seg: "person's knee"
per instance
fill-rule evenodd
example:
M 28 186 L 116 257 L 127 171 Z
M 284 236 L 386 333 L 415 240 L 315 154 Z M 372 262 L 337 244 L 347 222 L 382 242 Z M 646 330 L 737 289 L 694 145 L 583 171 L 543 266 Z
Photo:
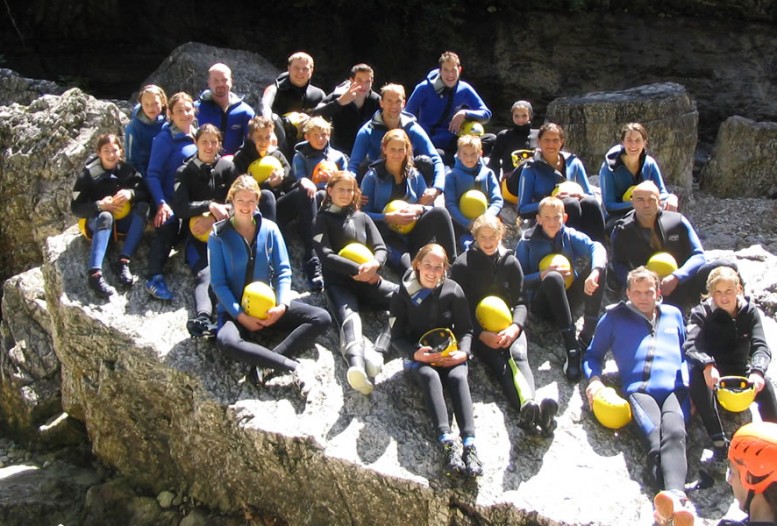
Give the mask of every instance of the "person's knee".
M 114 220 L 112 214 L 107 211 L 101 211 L 96 220 L 95 227 L 96 230 L 106 230 L 112 228 Z
M 132 210 L 133 214 L 140 217 L 145 220 L 148 216 L 149 207 L 149 203 L 142 201 L 134 204 Z

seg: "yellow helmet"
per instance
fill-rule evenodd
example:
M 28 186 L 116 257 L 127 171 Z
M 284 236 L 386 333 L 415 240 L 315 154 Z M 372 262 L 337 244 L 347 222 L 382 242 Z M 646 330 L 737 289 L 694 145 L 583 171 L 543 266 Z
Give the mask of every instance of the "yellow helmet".
M 622 197 L 622 202 L 631 202 L 632 198 L 633 192 L 636 187 L 637 186 L 633 185 L 629 187 L 628 187 L 626 191 L 624 193 Z
M 606 387 L 599 390 L 593 398 L 593 412 L 597 420 L 605 427 L 615 430 L 620 429 L 627 425 L 632 420 L 632 414 L 630 405 L 628 401 L 619 396 L 617 392 L 611 387 Z
M 747 410 L 755 398 L 756 392 L 753 385 L 747 378 L 738 376 L 727 376 L 721 378 L 716 388 L 716 397 L 719 404 L 725 409 L 732 412 L 741 412 Z
M 485 131 L 483 126 L 480 122 L 476 121 L 465 121 L 460 128 L 458 136 L 462 136 L 469 135 L 480 136 L 484 135 Z
M 500 187 L 503 199 L 507 202 L 513 204 L 518 204 L 518 197 L 510 192 L 508 188 L 507 181 L 507 175 L 502 179 Z
M 244 312 L 250 316 L 261 319 L 267 318 L 267 312 L 276 305 L 274 290 L 267 284 L 260 281 L 256 281 L 247 285 L 244 290 L 241 305 Z
M 473 220 L 485 213 L 488 207 L 488 201 L 485 195 L 482 191 L 476 189 L 472 189 L 465 192 L 462 195 L 459 202 L 459 207 L 463 215 L 469 220 Z
M 583 188 L 577 182 L 571 181 L 563 181 L 555 186 L 551 193 L 551 196 L 556 197 L 560 193 L 573 193 L 584 194 Z
M 662 279 L 678 269 L 677 263 L 674 257 L 668 252 L 657 252 L 651 256 L 645 266 L 650 270 L 654 271 Z
M 124 201 L 122 205 L 120 206 L 119 210 L 112 214 L 115 220 L 120 220 L 126 217 L 130 213 L 131 209 L 131 205 L 130 201 Z
M 568 258 L 562 254 L 552 253 L 543 257 L 539 264 L 539 270 L 544 271 L 553 266 L 572 271 L 572 265 Z M 564 278 L 566 288 L 568 289 L 574 281 L 574 273 L 572 272 Z
M 419 340 L 419 344 L 422 346 L 428 346 L 432 348 L 432 352 L 438 352 L 442 353 L 442 356 L 447 356 L 453 352 L 458 350 L 458 343 L 456 337 L 450 329 L 446 328 L 435 328 L 425 333 Z
M 406 207 L 407 203 L 402 200 L 392 200 L 383 208 L 383 214 L 400 211 Z M 415 226 L 416 221 L 403 225 L 388 225 L 389 228 L 399 233 L 403 234 L 407 234 L 412 231 Z
M 523 163 L 528 160 L 532 159 L 534 155 L 534 150 L 528 149 L 519 149 L 521 150 L 516 150 L 511 153 L 511 157 L 514 169 Z
M 338 253 L 338 255 L 354 262 L 360 265 L 370 261 L 375 257 L 368 247 L 363 244 L 356 242 L 351 242 L 344 246 Z
M 198 235 L 194 234 L 193 227 L 194 223 L 200 216 L 195 216 L 190 218 L 188 223 L 189 229 L 193 237 L 198 240 L 204 243 L 207 243 L 210 234 L 210 230 L 205 231 L 205 233 Z M 205 217 L 209 217 L 211 212 L 206 212 L 201 216 Z
M 249 166 L 247 171 L 256 181 L 260 185 L 272 175 L 277 170 L 283 170 L 283 165 L 277 158 L 270 155 L 266 155 L 260 159 L 254 160 Z
M 87 226 L 87 218 L 80 218 L 78 221 L 78 230 L 87 240 L 92 241 L 92 235 Z
M 484 330 L 492 332 L 500 332 L 509 326 L 513 321 L 510 309 L 504 300 L 497 296 L 485 296 L 478 304 L 475 311 L 476 318 Z
M 297 134 L 296 139 L 300 140 L 303 136 L 303 129 L 305 125 L 310 118 L 306 113 L 292 111 L 287 113 L 283 115 L 284 119 L 293 126 L 296 130 Z

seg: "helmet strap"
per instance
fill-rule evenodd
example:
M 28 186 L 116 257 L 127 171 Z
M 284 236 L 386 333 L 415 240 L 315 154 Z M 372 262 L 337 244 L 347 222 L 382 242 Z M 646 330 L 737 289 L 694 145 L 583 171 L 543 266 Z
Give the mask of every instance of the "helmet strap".
M 751 489 L 749 489 L 748 492 L 745 503 L 744 508 L 744 510 L 747 514 L 749 518 L 750 515 L 750 507 L 752 503 L 752 501 L 755 496 L 755 492 Z

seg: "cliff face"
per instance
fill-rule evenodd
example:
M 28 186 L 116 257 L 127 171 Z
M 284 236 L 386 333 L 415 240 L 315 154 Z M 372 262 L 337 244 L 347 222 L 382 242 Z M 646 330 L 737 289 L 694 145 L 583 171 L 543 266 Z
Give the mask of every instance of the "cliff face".
M 777 56 L 777 41 L 773 37 L 775 8 L 771 3 L 754 1 L 619 2 L 603 1 L 537 2 L 517 5 L 498 1 L 474 6 L 428 1 L 396 5 L 389 13 L 378 3 L 342 1 L 333 6 L 314 6 L 300 1 L 273 5 L 234 1 L 230 7 L 194 10 L 185 2 L 68 2 L 67 7 L 34 0 L 14 8 L 0 36 L 7 64 L 27 76 L 80 84 L 85 90 L 102 97 L 126 98 L 178 44 L 192 40 L 214 45 L 257 52 L 282 69 L 289 54 L 303 48 L 316 58 L 315 83 L 327 90 L 343 78 L 354 63 L 365 61 L 376 69 L 376 86 L 398 80 L 410 91 L 435 65 L 440 52 L 449 47 L 461 54 L 465 79 L 474 84 L 494 111 L 496 122 L 508 122 L 510 104 L 519 97 L 535 102 L 541 120 L 546 106 L 557 97 L 581 95 L 588 92 L 619 90 L 657 82 L 675 82 L 684 85 L 699 105 L 701 137 L 712 143 L 719 123 L 735 113 L 756 120 L 777 120 L 777 73 L 772 57 Z

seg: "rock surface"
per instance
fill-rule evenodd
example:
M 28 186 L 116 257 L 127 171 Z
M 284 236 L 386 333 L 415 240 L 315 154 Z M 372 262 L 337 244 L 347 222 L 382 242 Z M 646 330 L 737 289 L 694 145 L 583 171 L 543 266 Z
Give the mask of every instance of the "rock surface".
M 169 97 L 176 92 L 185 91 L 196 99 L 203 90 L 207 88 L 208 69 L 214 64 L 219 62 L 224 63 L 232 69 L 233 77 L 233 92 L 244 97 L 246 102 L 253 108 L 257 108 L 263 89 L 274 81 L 280 71 L 263 57 L 253 52 L 215 47 L 200 43 L 190 42 L 176 48 L 142 84 L 156 84 L 162 87 Z M 133 101 L 137 95 L 132 96 Z
M 649 137 L 648 150 L 657 160 L 666 184 L 676 193 L 687 195 L 691 191 L 693 161 L 697 138 L 698 114 L 695 103 L 684 87 L 674 82 L 642 86 L 617 92 L 596 92 L 577 97 L 564 97 L 556 99 L 548 106 L 546 120 L 561 125 L 566 134 L 566 148 L 580 157 L 585 165 L 589 175 L 598 175 L 600 167 L 608 150 L 620 141 L 620 128 L 628 122 L 640 122 L 646 127 Z
M 70 198 L 75 178 L 82 169 L 86 157 L 94 151 L 97 137 L 103 133 L 120 133 L 127 120 L 115 105 L 98 100 L 77 89 L 70 89 L 61 96 L 46 95 L 26 106 L 15 104 L 0 107 L 0 179 L 3 183 L 0 192 L 0 198 L 4 204 L 3 220 L 0 224 L 0 243 L 3 247 L 0 257 L 0 281 L 37 265 L 42 262 L 42 247 L 46 239 L 61 232 L 75 220 L 70 212 Z
M 259 390 L 241 381 L 247 369 L 222 357 L 210 343 L 189 340 L 184 328 L 190 300 L 184 296 L 192 282 L 178 255 L 171 260 L 172 289 L 181 292 L 171 304 L 156 304 L 138 287 L 105 303 L 96 303 L 83 286 L 86 243 L 71 230 L 49 240 L 44 275 L 57 352 L 62 362 L 64 409 L 84 420 L 96 455 L 117 469 L 133 483 L 157 492 L 170 490 L 190 496 L 207 507 L 231 514 L 247 507 L 275 515 L 293 524 L 338 524 L 369 523 L 378 515 L 413 524 L 472 524 L 482 521 L 540 524 L 649 524 L 652 494 L 642 472 L 643 454 L 634 430 L 614 434 L 598 425 L 584 406 L 582 385 L 570 386 L 562 377 L 560 345 L 550 328 L 535 322 L 530 326 L 531 358 L 541 395 L 557 397 L 561 406 L 558 431 L 552 440 L 525 435 L 515 424 L 515 417 L 483 367 L 472 368 L 471 381 L 480 449 L 486 472 L 477 484 L 456 485 L 444 479 L 419 392 L 403 375 L 400 358 L 389 361 L 369 399 L 351 390 L 346 384 L 344 363 L 331 351 L 337 348 L 335 331 L 330 331 L 301 359 L 316 367 L 317 388 L 305 403 L 299 399 L 288 377 L 277 377 Z M 777 263 L 775 256 L 755 248 L 736 254 L 749 288 L 771 290 L 777 286 L 766 270 Z M 732 496 L 720 477 L 714 488 L 693 494 L 705 525 L 726 513 Z M 689 478 L 694 478 L 706 439 L 697 418 L 691 425 Z M 302 300 L 321 305 L 321 295 L 303 295 Z M 377 323 L 368 320 L 368 335 L 374 337 Z M 295 276 L 295 289 L 300 290 L 301 276 Z M 769 319 L 770 339 L 777 333 Z M 729 419 L 726 426 L 733 427 L 741 420 Z
M 777 195 L 777 122 L 758 122 L 738 116 L 729 117 L 720 127 L 711 158 L 701 174 L 702 188 L 710 193 L 723 197 L 771 197 Z
M 16 72 L 5 68 L 0 68 L 0 106 L 6 106 L 15 103 L 27 105 L 44 95 L 48 94 L 59 95 L 63 93 L 65 89 L 54 82 L 46 80 L 30 79 L 23 77 Z

